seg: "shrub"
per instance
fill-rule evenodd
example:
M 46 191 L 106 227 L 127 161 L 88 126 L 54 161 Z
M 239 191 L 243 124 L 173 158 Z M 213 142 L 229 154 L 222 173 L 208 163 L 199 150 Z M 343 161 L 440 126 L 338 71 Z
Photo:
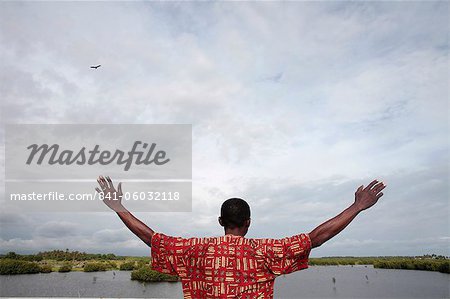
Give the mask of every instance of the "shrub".
M 136 269 L 138 269 L 144 267 L 149 266 L 150 262 L 149 260 L 145 259 L 140 259 L 142 260 L 138 260 L 137 263 Z
M 40 272 L 43 273 L 51 273 L 52 271 L 52 267 L 49 265 L 41 265 L 40 268 Z
M 442 273 L 449 273 L 450 275 L 450 261 L 448 260 L 445 261 L 441 263 L 437 266 L 437 270 Z
M 107 265 L 103 263 L 98 262 L 94 262 L 92 263 L 86 263 L 84 266 L 84 272 L 91 272 L 102 271 L 106 271 L 107 267 Z
M 117 264 L 113 261 L 106 261 L 104 262 L 106 267 L 109 269 L 117 269 Z
M 131 274 L 131 279 L 134 280 L 150 282 L 157 282 L 166 281 L 173 282 L 178 281 L 178 277 L 176 276 L 165 274 L 155 271 L 151 269 L 147 266 L 148 267 L 142 267 L 138 269 L 133 271 Z
M 62 272 L 62 273 L 66 272 L 70 272 L 72 269 L 72 265 L 67 263 L 65 264 L 63 264 L 58 270 L 58 272 Z
M 135 268 L 135 262 L 133 261 L 129 261 L 131 262 L 126 262 L 120 265 L 120 270 L 125 271 L 134 270 Z
M 2 275 L 15 274 L 26 274 L 39 273 L 41 268 L 40 267 L 37 263 L 33 262 L 29 262 L 20 260 L 8 259 L 1 259 L 0 262 L 0 274 Z

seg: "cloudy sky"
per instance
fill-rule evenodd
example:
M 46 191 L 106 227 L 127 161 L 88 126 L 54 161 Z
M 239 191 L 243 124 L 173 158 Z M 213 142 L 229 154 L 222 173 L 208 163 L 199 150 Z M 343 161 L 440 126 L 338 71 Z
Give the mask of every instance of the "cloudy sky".
M 137 217 L 157 231 L 186 237 L 219 235 L 223 233 L 217 219 L 221 203 L 229 197 L 244 197 L 252 206 L 252 225 L 248 237 L 282 237 L 309 231 L 339 213 L 353 202 L 355 188 L 377 178 L 387 183 L 385 194 L 378 204 L 361 214 L 342 233 L 312 252 L 312 256 L 349 255 L 419 255 L 430 253 L 449 255 L 449 171 L 448 56 L 449 2 L 443 2 L 245 2 L 215 3 L 137 2 L 109 3 L 1 2 L 0 7 L 0 45 L 1 139 L 4 144 L 4 123 L 142 124 L 163 123 L 193 124 L 193 213 L 135 213 Z M 28 253 L 49 249 L 65 249 L 133 255 L 149 255 L 149 248 L 126 229 L 115 213 L 42 213 L 1 209 L 0 252 L 14 251 Z M 0 162 L 4 170 L 4 149 L 2 145 Z M 91 64 L 102 64 L 98 70 L 89 69 Z M 0 196 L 5 196 L 2 183 Z

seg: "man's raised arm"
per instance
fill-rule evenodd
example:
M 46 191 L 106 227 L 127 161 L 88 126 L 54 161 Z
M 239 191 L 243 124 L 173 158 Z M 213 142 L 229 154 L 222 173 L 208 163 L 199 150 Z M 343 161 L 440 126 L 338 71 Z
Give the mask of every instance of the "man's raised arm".
M 360 212 L 374 205 L 383 194 L 381 191 L 386 187 L 383 183 L 376 180 L 373 180 L 366 188 L 362 185 L 358 188 L 355 194 L 355 201 L 353 204 L 338 215 L 320 225 L 308 234 L 311 240 L 311 247 L 314 248 L 319 246 L 333 237 L 343 230 Z
M 137 236 L 145 243 L 149 246 L 151 246 L 151 241 L 154 231 L 147 226 L 142 222 L 131 214 L 121 203 L 123 192 L 122 194 L 121 183 L 118 184 L 117 192 L 113 185 L 112 180 L 108 177 L 99 176 L 97 180 L 99 184 L 101 189 L 97 188 L 96 187 L 96 191 L 103 195 L 103 200 L 106 205 L 117 213 L 120 218 L 127 227 Z

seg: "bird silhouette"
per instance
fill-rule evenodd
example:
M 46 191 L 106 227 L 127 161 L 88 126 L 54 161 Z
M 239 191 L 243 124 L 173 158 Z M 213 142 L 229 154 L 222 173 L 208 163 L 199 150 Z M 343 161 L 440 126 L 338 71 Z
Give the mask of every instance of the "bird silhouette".
M 101 65 L 100 64 L 95 66 L 90 66 L 90 68 L 94 69 L 98 69 Z

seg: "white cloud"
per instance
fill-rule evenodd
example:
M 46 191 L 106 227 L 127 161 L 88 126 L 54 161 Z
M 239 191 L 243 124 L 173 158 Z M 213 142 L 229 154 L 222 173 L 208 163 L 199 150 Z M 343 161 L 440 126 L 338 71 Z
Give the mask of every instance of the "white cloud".
M 128 241 L 130 238 L 130 233 L 128 229 L 126 228 L 123 228 L 119 229 L 103 229 L 98 231 L 93 234 L 93 238 L 94 240 L 98 240 L 99 243 L 110 243 Z
M 59 238 L 68 236 L 72 236 L 78 234 L 77 229 L 77 223 L 75 223 L 64 221 L 50 221 L 38 226 L 35 231 L 37 236 L 49 238 Z

